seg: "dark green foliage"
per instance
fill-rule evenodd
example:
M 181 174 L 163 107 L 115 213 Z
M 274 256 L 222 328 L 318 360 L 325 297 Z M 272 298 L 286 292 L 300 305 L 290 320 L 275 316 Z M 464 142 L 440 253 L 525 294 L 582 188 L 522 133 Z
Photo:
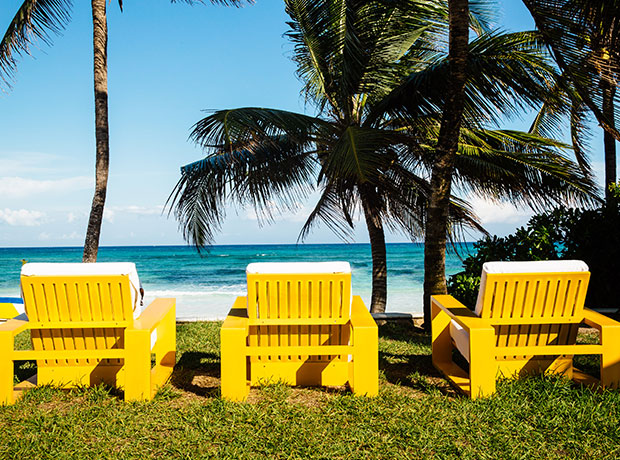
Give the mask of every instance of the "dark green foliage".
M 460 272 L 449 277 L 447 286 L 449 294 L 453 296 L 465 305 L 473 309 L 476 303 L 480 281 L 480 274 L 476 275 L 471 275 L 466 272 Z
M 593 308 L 620 308 L 620 298 L 617 293 L 620 283 L 620 187 L 613 185 L 613 190 L 605 204 L 598 209 L 576 212 L 566 222 L 566 239 L 563 258 L 584 260 L 588 265 L 592 274 L 586 304 Z
M 483 263 L 489 261 L 544 260 L 555 259 L 575 259 L 584 260 L 592 272 L 586 305 L 592 308 L 620 308 L 620 300 L 617 294 L 617 288 L 620 284 L 620 193 L 620 187 L 614 186 L 608 200 L 597 209 L 585 210 L 560 207 L 549 212 L 533 216 L 524 227 L 517 229 L 515 233 L 504 237 L 488 236 L 474 244 L 475 252 L 463 260 L 464 271 L 450 277 L 447 291 L 472 309 L 476 300 Z

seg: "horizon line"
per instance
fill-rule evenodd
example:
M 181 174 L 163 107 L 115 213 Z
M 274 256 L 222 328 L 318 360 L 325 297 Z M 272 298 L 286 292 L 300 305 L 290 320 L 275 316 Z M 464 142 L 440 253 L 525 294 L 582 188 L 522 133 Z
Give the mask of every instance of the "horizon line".
M 201 250 L 208 251 L 209 248 L 217 247 L 240 246 L 359 246 L 363 245 L 370 246 L 370 242 L 364 243 L 349 243 L 343 242 L 341 243 L 249 243 L 251 244 L 241 243 L 217 244 L 206 246 Z M 98 249 L 123 248 L 147 248 L 176 247 L 196 249 L 195 246 L 174 244 L 153 244 L 151 245 L 101 245 Z M 0 250 L 31 249 L 83 249 L 83 246 L 10 246 L 6 247 L 0 247 Z M 397 245 L 410 244 L 423 246 L 425 242 L 387 242 L 386 245 Z M 455 244 L 472 244 L 476 241 L 463 241 Z

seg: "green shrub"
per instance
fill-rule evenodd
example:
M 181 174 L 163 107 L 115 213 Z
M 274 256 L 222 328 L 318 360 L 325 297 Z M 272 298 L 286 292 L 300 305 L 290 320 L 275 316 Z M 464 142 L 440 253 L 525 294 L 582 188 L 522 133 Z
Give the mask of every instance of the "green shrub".
M 620 187 L 614 185 L 612 195 L 609 200 L 596 209 L 586 210 L 560 207 L 548 212 L 533 216 L 524 227 L 518 228 L 515 233 L 505 237 L 489 236 L 473 244 L 475 252 L 463 260 L 464 270 L 450 277 L 448 281 L 448 292 L 466 305 L 471 308 L 475 305 L 483 262 L 491 261 L 541 260 L 558 259 L 575 259 L 584 260 L 590 268 L 591 276 L 586 305 L 595 308 L 620 308 L 620 298 L 617 293 L 620 281 Z

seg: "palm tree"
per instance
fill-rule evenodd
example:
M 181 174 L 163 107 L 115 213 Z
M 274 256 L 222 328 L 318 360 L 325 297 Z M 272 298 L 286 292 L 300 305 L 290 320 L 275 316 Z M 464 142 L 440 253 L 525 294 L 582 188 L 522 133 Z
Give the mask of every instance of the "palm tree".
M 610 184 L 616 183 L 616 141 L 620 141 L 620 134 L 616 128 L 617 124 L 615 106 L 617 85 L 620 74 L 620 2 L 613 0 L 524 0 L 555 60 L 565 77 L 564 92 L 569 95 L 572 103 L 571 114 L 576 114 L 577 118 L 571 118 L 573 129 L 585 130 L 585 114 L 592 113 L 604 131 L 605 174 L 606 198 L 610 192 Z M 556 114 L 552 113 L 556 121 L 560 119 Z
M 590 202 L 597 192 L 591 178 L 581 167 L 566 158 L 551 154 L 545 149 L 555 144 L 549 139 L 543 138 L 535 131 L 529 134 L 500 131 L 504 137 L 498 138 L 496 133 L 485 126 L 502 124 L 501 116 L 514 117 L 525 107 L 533 108 L 550 100 L 548 85 L 559 79 L 542 55 L 542 44 L 535 33 L 523 32 L 511 34 L 483 33 L 469 43 L 463 110 L 459 140 L 452 162 L 454 170 L 441 186 L 446 187 L 455 183 L 459 189 L 476 193 L 481 196 L 528 206 L 536 210 L 567 201 L 582 204 Z M 422 102 L 441 108 L 447 103 L 443 88 L 448 88 L 449 62 L 445 61 L 440 65 L 434 65 L 412 78 L 400 88 L 394 105 L 402 111 L 415 112 Z M 432 226 L 430 214 L 427 222 L 426 245 L 431 247 L 425 251 L 425 323 L 429 325 L 429 295 L 445 292 L 445 270 L 444 266 L 446 245 L 445 230 L 440 225 Z M 494 158 L 485 155 L 485 148 L 491 145 L 503 154 Z M 562 181 L 571 185 L 570 190 L 562 190 Z M 435 115 L 438 124 L 444 115 L 439 111 Z M 428 168 L 437 168 L 434 155 Z M 521 161 L 529 166 L 522 170 L 517 166 Z M 490 145 L 480 138 L 495 140 Z M 476 139 L 474 151 L 471 141 L 472 137 Z M 440 128 L 436 129 L 435 139 L 439 136 Z M 554 147 L 563 149 L 559 142 Z M 433 238 L 441 238 L 438 244 Z M 435 232 L 436 226 L 443 230 Z
M 107 29 L 106 0 L 91 0 L 93 24 L 95 118 L 96 156 L 95 189 L 85 240 L 83 256 L 83 262 L 96 262 L 101 227 L 106 196 L 109 167 L 108 89 L 107 88 Z M 7 85 L 16 68 L 17 58 L 20 54 L 29 52 L 29 47 L 37 38 L 46 43 L 50 43 L 50 33 L 59 34 L 70 20 L 72 0 L 25 0 L 21 5 L 0 42 L 0 76 Z M 216 4 L 237 4 L 239 0 L 210 0 Z M 202 4 L 202 0 L 179 0 L 191 4 L 197 2 Z M 123 1 L 118 0 L 119 6 L 122 11 Z M 172 0 L 172 4 L 178 0 Z
M 466 97 L 465 92 L 469 36 L 469 0 L 448 0 L 449 21 L 448 84 L 436 149 L 436 158 L 432 167 L 430 203 L 427 214 L 424 257 L 424 324 L 426 329 L 430 330 L 431 321 L 430 312 L 430 296 L 434 294 L 445 294 L 447 290 L 445 275 L 445 256 L 448 228 L 447 208 L 451 193 L 452 179 L 460 135 L 460 131 Z
M 274 109 L 248 108 L 217 111 L 196 123 L 190 138 L 210 153 L 203 159 L 182 168 L 181 179 L 169 198 L 186 239 L 199 247 L 212 243 L 225 215 L 226 202 L 253 206 L 267 223 L 275 213 L 290 209 L 316 189 L 321 196 L 300 232 L 301 240 L 319 220 L 346 240 L 358 214 L 363 214 L 370 238 L 373 263 L 373 288 L 371 312 L 385 311 L 386 298 L 385 227 L 401 231 L 413 239 L 423 235 L 430 193 L 428 174 L 434 162 L 449 65 L 439 38 L 445 25 L 446 12 L 442 4 L 407 0 L 395 2 L 342 2 L 286 0 L 287 11 L 291 19 L 287 36 L 292 40 L 304 94 L 317 108 L 317 117 Z M 552 190 L 556 198 L 573 194 L 582 198 L 592 191 L 593 185 L 581 177 L 577 168 L 560 154 L 561 144 L 530 134 L 479 128 L 473 120 L 491 118 L 495 110 L 516 111 L 513 95 L 539 100 L 543 82 L 551 71 L 528 34 L 505 35 L 486 33 L 478 15 L 474 23 L 482 36 L 470 48 L 475 57 L 467 74 L 475 76 L 464 107 L 470 122 L 461 139 L 456 167 L 458 184 L 476 191 L 491 191 L 496 196 L 533 204 Z M 458 223 L 480 228 L 465 203 L 453 196 L 447 212 L 450 232 L 456 231 Z

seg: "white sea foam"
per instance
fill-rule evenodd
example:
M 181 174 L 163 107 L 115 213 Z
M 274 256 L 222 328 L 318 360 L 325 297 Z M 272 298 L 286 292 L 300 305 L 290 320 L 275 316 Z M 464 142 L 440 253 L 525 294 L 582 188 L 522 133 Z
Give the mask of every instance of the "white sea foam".
M 208 291 L 204 290 L 192 291 L 168 290 L 145 290 L 145 296 L 158 297 L 205 297 L 217 295 L 234 296 L 242 296 L 246 295 L 246 291 L 236 290 L 224 290 Z

